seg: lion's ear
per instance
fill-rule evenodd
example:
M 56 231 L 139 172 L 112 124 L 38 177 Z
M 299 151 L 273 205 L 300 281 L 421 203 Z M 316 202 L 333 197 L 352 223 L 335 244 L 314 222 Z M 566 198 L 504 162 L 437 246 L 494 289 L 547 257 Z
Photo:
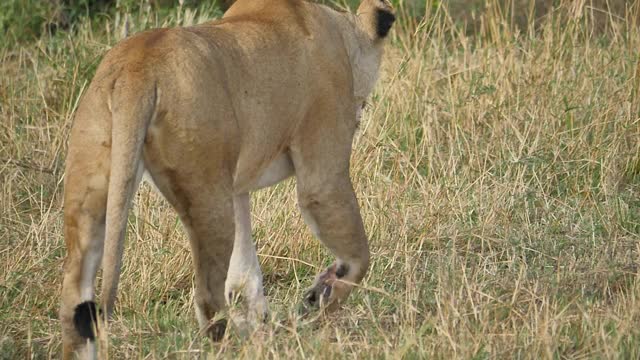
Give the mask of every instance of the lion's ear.
M 386 38 L 395 20 L 393 8 L 387 0 L 362 0 L 359 7 L 358 6 L 357 14 L 364 31 L 374 40 Z
M 376 28 L 376 33 L 379 38 L 385 38 L 388 34 L 395 20 L 395 16 L 392 12 L 385 9 L 377 9 Z

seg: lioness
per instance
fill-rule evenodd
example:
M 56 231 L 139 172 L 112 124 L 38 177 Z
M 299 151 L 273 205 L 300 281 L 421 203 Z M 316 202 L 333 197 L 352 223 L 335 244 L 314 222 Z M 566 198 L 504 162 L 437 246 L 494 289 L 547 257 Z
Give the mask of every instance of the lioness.
M 189 27 L 154 30 L 140 33 L 120 42 L 106 54 L 77 109 L 70 137 L 65 179 L 64 217 L 67 252 L 60 313 L 63 333 L 63 356 L 69 359 L 75 352 L 95 357 L 94 332 L 97 314 L 94 299 L 94 281 L 102 260 L 103 274 L 101 307 L 105 315 L 112 313 L 120 272 L 128 210 L 144 172 L 176 210 L 190 238 L 196 279 L 195 304 L 199 324 L 215 338 L 224 332 L 224 324 L 209 322 L 236 292 L 241 292 L 248 306 L 247 318 L 252 324 L 263 319 L 268 308 L 262 289 L 262 276 L 251 236 L 249 192 L 269 186 L 295 174 L 300 211 L 314 234 L 335 254 L 337 261 L 318 276 L 304 299 L 309 305 L 334 307 L 347 298 L 352 286 L 364 277 L 369 261 L 368 244 L 349 174 L 352 140 L 362 108 L 375 83 L 383 49 L 383 42 L 395 18 L 388 0 L 362 0 L 356 14 L 340 13 L 322 5 L 294 0 L 238 0 L 220 20 Z

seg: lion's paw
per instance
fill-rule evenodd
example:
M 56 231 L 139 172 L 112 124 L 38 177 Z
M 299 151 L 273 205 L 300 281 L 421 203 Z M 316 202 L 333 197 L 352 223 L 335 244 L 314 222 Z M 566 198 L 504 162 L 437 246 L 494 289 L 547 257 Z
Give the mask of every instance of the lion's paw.
M 303 297 L 302 312 L 306 313 L 312 310 L 321 308 L 327 311 L 334 311 L 338 309 L 342 301 L 347 298 L 352 289 L 351 285 L 341 280 L 339 276 L 338 266 L 334 263 L 316 277 L 314 283 L 305 293 Z

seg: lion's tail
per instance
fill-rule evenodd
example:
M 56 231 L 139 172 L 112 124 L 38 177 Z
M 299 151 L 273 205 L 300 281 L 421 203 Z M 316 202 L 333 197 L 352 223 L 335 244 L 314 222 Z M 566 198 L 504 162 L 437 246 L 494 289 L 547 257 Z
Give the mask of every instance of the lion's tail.
M 158 87 L 141 78 L 130 76 L 117 80 L 112 95 L 111 109 L 112 115 L 112 131 L 111 164 L 107 203 L 103 267 L 102 294 L 102 307 L 107 316 L 111 314 L 115 302 L 121 267 L 126 227 L 128 214 L 139 179 L 141 167 L 142 148 L 149 124 L 156 115 L 160 94 Z

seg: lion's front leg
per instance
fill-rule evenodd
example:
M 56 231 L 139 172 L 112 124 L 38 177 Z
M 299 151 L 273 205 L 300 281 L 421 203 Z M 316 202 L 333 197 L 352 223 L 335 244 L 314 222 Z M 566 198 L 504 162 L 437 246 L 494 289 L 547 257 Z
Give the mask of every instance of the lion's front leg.
M 336 257 L 336 261 L 317 276 L 313 285 L 305 295 L 304 301 L 307 309 L 323 306 L 330 310 L 336 309 L 347 298 L 355 284 L 360 282 L 365 276 L 369 263 L 369 247 L 358 205 L 349 174 L 349 160 L 353 128 L 341 128 L 337 130 L 329 128 L 321 127 L 311 134 L 307 134 L 306 138 L 315 140 L 294 144 L 291 149 L 297 180 L 298 203 L 304 219 L 314 234 Z M 322 124 L 332 124 L 329 120 L 323 118 Z M 322 112 L 329 117 L 329 112 Z
M 225 292 L 228 303 L 231 307 L 231 316 L 234 323 L 241 331 L 252 331 L 266 319 L 268 308 L 268 304 L 264 295 L 261 271 L 256 252 L 251 236 L 250 203 L 250 198 L 249 194 L 234 195 L 235 236 L 234 245 L 225 285 Z M 245 311 L 237 311 L 231 306 L 241 295 Z
M 337 258 L 333 264 L 317 275 L 313 284 L 304 297 L 304 304 L 307 309 L 311 308 L 322 307 L 330 311 L 336 310 L 345 299 L 349 296 L 354 284 L 359 283 L 366 273 L 369 261 L 369 249 L 357 203 L 350 182 L 346 182 L 339 186 L 312 191 L 299 189 L 299 205 L 305 221 L 313 231 L 314 235 L 322 241 Z

